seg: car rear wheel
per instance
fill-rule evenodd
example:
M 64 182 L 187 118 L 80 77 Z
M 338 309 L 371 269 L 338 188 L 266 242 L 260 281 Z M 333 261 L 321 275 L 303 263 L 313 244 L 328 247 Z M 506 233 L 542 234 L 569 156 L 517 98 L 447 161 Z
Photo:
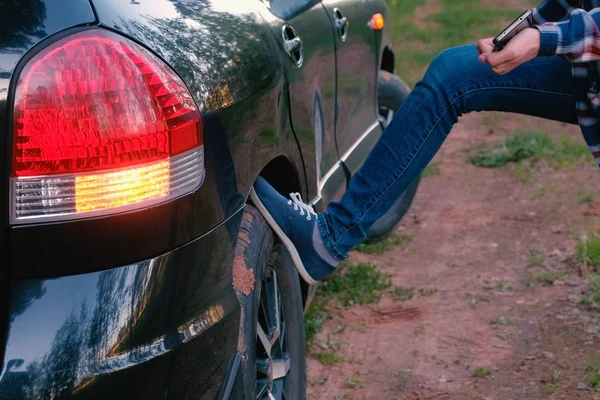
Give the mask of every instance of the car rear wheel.
M 378 84 L 378 92 L 379 114 L 380 122 L 384 129 L 385 129 L 392 119 L 395 113 L 401 106 L 410 93 L 409 88 L 396 76 L 386 71 L 379 71 Z M 419 176 L 405 191 L 396 201 L 390 209 L 370 227 L 367 233 L 369 239 L 375 239 L 393 231 L 396 226 L 404 216 L 410 207 L 416 194 L 420 179 Z
M 239 346 L 242 356 L 242 373 L 244 388 L 244 399 L 285 400 L 306 399 L 306 378 L 305 343 L 302 298 L 299 277 L 287 251 L 274 237 L 270 228 L 259 213 L 254 207 L 247 205 L 244 212 L 236 252 L 236 268 L 244 268 L 253 273 L 255 280 L 253 290 L 247 295 L 238 291 L 242 309 Z

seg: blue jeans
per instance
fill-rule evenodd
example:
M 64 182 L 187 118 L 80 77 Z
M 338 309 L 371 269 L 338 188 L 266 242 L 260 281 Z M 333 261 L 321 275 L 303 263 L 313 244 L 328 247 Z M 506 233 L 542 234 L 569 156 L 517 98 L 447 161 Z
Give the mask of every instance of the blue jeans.
M 478 61 L 478 54 L 473 44 L 449 49 L 439 54 L 432 62 L 423 79 L 415 87 L 386 129 L 361 168 L 353 176 L 341 201 L 329 203 L 325 213 L 318 215 L 319 228 L 326 247 L 337 260 L 342 261 L 354 246 L 365 240 L 368 228 L 387 211 L 434 157 L 459 117 L 471 111 L 502 111 L 531 115 L 576 124 L 576 110 L 571 73 L 571 64 L 561 57 L 537 58 L 520 66 L 506 75 L 500 76 L 493 72 L 490 67 Z

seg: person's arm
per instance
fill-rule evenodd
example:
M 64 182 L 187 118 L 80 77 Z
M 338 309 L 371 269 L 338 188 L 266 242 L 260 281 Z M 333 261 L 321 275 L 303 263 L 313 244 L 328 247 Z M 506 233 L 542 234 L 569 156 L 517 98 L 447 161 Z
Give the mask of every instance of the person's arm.
M 540 33 L 540 46 L 538 55 L 543 56 L 551 56 L 558 55 L 566 58 L 573 62 L 587 62 L 600 60 L 600 8 L 595 8 L 590 11 L 585 11 L 579 8 L 565 7 L 561 4 L 567 1 L 551 1 L 549 0 L 542 5 L 547 3 L 547 7 L 560 7 L 566 12 L 567 18 L 561 22 L 548 22 L 534 26 Z M 541 10 L 547 12 L 549 8 Z M 544 14 L 546 17 L 550 14 Z
M 571 9 L 568 5 L 565 8 L 564 2 L 559 0 L 545 0 L 535 8 L 532 9 L 533 13 L 533 20 L 536 25 L 541 25 L 550 22 L 560 22 L 566 19 L 569 15 Z

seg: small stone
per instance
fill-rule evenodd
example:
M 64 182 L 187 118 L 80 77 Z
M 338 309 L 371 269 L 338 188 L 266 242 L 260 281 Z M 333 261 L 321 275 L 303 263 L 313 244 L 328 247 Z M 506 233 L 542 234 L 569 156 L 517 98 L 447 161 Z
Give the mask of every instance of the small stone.
M 441 377 L 439 381 L 441 383 L 445 383 L 450 382 L 453 380 L 449 377 L 444 375 L 442 376 Z
M 564 229 L 563 226 L 559 225 L 556 225 L 551 227 L 551 231 L 553 234 L 557 234 L 562 233 Z
M 594 335 L 599 333 L 599 327 L 594 325 L 588 325 L 585 329 L 585 333 Z
M 554 357 L 553 353 L 545 351 L 541 353 L 544 358 L 549 359 L 554 359 Z
M 534 360 L 537 358 L 534 356 L 529 355 L 531 356 L 525 356 L 525 360 Z
M 565 284 L 566 283 L 562 280 L 557 280 L 553 282 L 553 285 L 556 286 L 564 286 Z
M 566 316 L 560 315 L 556 315 L 556 319 L 561 320 L 566 320 L 567 318 Z
M 578 303 L 579 301 L 579 297 L 576 295 L 570 295 L 569 294 L 568 299 L 571 303 Z
M 579 390 L 586 391 L 588 390 L 588 385 L 582 382 L 581 382 L 579 383 L 578 383 L 576 387 L 578 391 Z
M 470 368 L 470 362 L 469 364 L 468 362 L 464 364 L 464 366 L 465 370 L 469 370 Z
M 314 383 L 319 384 L 317 385 L 321 385 L 325 384 L 327 379 L 322 377 L 318 377 L 314 379 Z

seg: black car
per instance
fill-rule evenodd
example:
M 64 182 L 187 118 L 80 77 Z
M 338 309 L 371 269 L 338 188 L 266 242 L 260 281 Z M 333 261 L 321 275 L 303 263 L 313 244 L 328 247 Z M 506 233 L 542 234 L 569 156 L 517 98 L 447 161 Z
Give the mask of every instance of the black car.
M 331 201 L 339 198 L 409 90 L 394 74 L 394 55 L 387 36 L 385 0 L 4 0 L 0 1 L 0 152 L 6 161 L 0 164 L 0 273 L 1 351 L 0 399 L 166 399 L 211 398 L 301 399 L 307 397 L 303 313 L 315 288 L 302 283 L 285 249 L 247 198 L 253 182 L 260 174 L 283 194 L 299 193 L 320 211 Z M 418 186 L 416 181 L 391 211 L 372 227 L 373 238 L 390 231 L 407 210 Z

